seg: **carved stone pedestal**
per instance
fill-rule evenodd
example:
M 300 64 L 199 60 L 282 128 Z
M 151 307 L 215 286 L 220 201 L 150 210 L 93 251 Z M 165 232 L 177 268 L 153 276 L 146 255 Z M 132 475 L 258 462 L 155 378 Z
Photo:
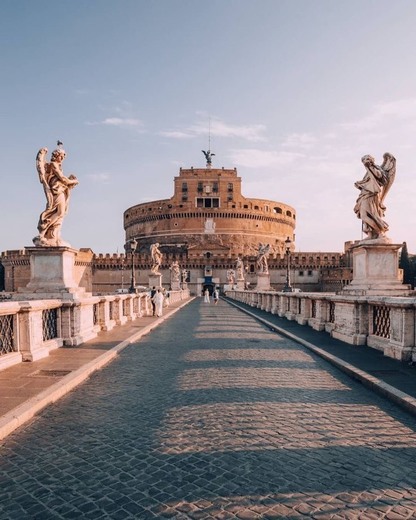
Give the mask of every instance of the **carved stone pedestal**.
M 356 296 L 372 295 L 399 296 L 405 296 L 410 294 L 411 290 L 410 286 L 402 284 L 399 278 L 398 264 L 399 262 L 399 250 L 402 244 L 391 244 L 387 238 L 382 239 L 364 240 L 360 242 L 352 248 L 353 260 L 353 281 L 338 294 Z
M 270 274 L 268 273 L 258 273 L 257 276 L 257 284 L 255 288 L 255 290 L 260 291 L 266 291 L 271 290 L 270 279 Z
M 152 273 L 149 276 L 149 288 L 156 287 L 157 290 L 157 288 L 162 287 L 161 281 L 162 279 L 162 274 L 160 273 L 156 274 Z
M 244 279 L 240 280 L 237 280 L 236 285 L 236 289 L 239 290 L 244 290 L 245 288 L 245 283 Z
M 74 269 L 77 250 L 69 247 L 30 247 L 26 248 L 30 255 L 31 276 L 30 281 L 26 287 L 18 288 L 17 294 L 15 298 L 19 300 L 24 299 L 34 300 L 35 299 L 54 299 L 73 300 L 76 298 L 91 296 L 84 288 L 79 287 L 74 278 Z
M 180 284 L 180 282 L 178 281 L 172 281 L 171 283 L 171 287 L 172 291 L 179 291 L 181 289 Z

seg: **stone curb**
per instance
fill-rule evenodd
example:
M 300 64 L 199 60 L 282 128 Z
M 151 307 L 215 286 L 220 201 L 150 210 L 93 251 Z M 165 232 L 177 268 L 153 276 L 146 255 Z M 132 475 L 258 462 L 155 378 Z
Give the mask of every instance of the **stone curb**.
M 227 302 L 263 323 L 273 330 L 283 335 L 304 346 L 318 355 L 354 379 L 357 380 L 367 387 L 387 398 L 411 414 L 416 415 L 416 400 L 415 398 L 379 379 L 331 354 L 311 343 L 278 326 L 240 306 L 227 298 Z
M 0 440 L 2 440 L 16 429 L 31 419 L 37 413 L 50 404 L 55 402 L 86 380 L 92 373 L 103 367 L 114 359 L 122 350 L 148 333 L 189 303 L 195 298 L 191 297 L 176 308 L 170 310 L 164 315 L 135 333 L 95 359 L 67 375 L 49 387 L 4 415 L 0 419 Z

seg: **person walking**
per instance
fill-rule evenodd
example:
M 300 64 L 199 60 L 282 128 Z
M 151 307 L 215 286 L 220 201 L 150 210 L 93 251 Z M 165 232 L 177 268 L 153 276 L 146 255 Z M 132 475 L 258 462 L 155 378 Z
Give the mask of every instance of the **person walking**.
M 155 286 L 151 289 L 150 296 L 152 307 L 152 315 L 155 316 L 155 308 L 154 297 L 156 293 L 156 289 Z
M 215 306 L 216 305 L 218 304 L 219 296 L 219 292 L 217 288 L 216 287 L 213 293 L 213 298 Z
M 206 288 L 204 292 L 204 303 L 210 303 L 210 296 L 208 288 Z
M 163 313 L 163 306 L 164 298 L 161 289 L 158 289 L 154 296 L 153 295 L 152 301 L 154 302 L 155 308 L 155 312 L 157 317 L 161 317 Z
M 170 290 L 163 289 L 164 302 L 164 306 L 167 307 L 169 306 L 170 302 Z

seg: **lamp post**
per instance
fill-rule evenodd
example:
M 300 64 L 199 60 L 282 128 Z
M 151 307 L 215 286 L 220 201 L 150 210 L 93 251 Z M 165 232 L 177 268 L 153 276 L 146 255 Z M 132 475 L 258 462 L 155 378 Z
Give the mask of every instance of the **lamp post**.
M 286 281 L 285 285 L 283 289 L 283 292 L 291 292 L 294 290 L 293 289 L 290 282 L 290 259 L 291 251 L 290 249 L 291 241 L 289 237 L 285 240 L 287 263 Z
M 134 238 L 130 241 L 131 259 L 131 285 L 130 283 L 129 293 L 134 293 L 136 292 L 135 285 L 136 285 L 135 278 L 134 257 L 137 246 L 137 242 Z
M 123 258 L 121 260 L 121 285 L 122 293 L 124 290 L 124 272 L 125 264 L 124 266 L 125 259 L 123 255 Z

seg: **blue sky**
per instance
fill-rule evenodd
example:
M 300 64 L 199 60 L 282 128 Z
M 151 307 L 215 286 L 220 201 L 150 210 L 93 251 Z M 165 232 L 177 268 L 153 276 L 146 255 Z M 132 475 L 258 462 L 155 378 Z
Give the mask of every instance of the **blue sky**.
M 74 247 L 90 247 L 98 254 L 124 251 L 123 211 L 134 204 L 171 196 L 179 167 L 204 167 L 205 161 L 201 150 L 208 147 L 208 127 L 211 120 L 211 149 L 215 154 L 213 166 L 239 169 L 245 196 L 277 200 L 291 205 L 297 209 L 296 250 L 301 251 L 342 251 L 345 241 L 361 239 L 361 223 L 352 212 L 358 193 L 353 183 L 364 175 L 361 156 L 371 153 L 381 165 L 383 152 L 390 151 L 397 159 L 397 177 L 386 199 L 390 238 L 397 243 L 407 241 L 410 252 L 416 253 L 415 171 L 416 111 L 416 3 L 412 0 L 137 0 L 2 0 L 0 7 L 0 65 L 2 73 L 0 104 L 1 204 L 0 251 L 30 247 L 45 200 L 35 167 L 37 149 L 47 147 L 51 152 L 59 138 L 67 151 L 64 174 L 76 173 L 80 183 L 72 192 L 69 211 L 63 225 L 62 237 Z

